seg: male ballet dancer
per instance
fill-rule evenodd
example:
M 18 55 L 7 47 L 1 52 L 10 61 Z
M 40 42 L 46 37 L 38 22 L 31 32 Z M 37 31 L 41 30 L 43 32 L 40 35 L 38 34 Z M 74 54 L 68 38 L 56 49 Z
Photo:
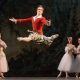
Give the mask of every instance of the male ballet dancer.
M 33 31 L 29 31 L 28 29 L 28 31 L 32 33 L 27 37 L 19 37 L 17 38 L 19 42 L 20 41 L 24 41 L 28 42 L 32 40 L 41 41 L 41 42 L 46 41 L 49 43 L 52 43 L 54 39 L 58 37 L 60 35 L 56 34 L 49 37 L 47 37 L 44 35 L 43 34 L 43 30 L 42 30 L 44 26 L 45 25 L 50 26 L 51 25 L 51 21 L 50 20 L 46 20 L 46 18 L 42 16 L 44 9 L 42 5 L 39 5 L 37 8 L 37 12 L 36 16 L 33 16 L 29 18 L 21 19 L 10 18 L 9 20 L 16 23 L 21 23 L 26 22 L 24 23 L 31 22 L 32 22 Z

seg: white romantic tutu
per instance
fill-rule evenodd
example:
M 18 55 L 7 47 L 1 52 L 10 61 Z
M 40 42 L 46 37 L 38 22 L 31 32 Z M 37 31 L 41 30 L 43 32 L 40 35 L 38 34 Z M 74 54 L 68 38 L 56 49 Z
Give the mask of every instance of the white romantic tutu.
M 58 68 L 59 71 L 70 72 L 71 70 L 72 65 L 74 58 L 75 57 L 71 54 L 65 53 L 61 60 L 59 65 Z
M 80 72 L 80 54 L 78 54 L 75 59 L 72 66 L 73 66 L 71 71 L 74 72 Z
M 76 71 L 79 72 L 80 72 L 80 55 L 79 53 L 76 57 L 76 61 L 77 65 L 76 63 L 77 67 L 76 65 Z
M 74 66 L 73 71 L 76 72 L 80 73 L 80 45 L 78 45 L 77 50 L 77 55 L 75 61 L 73 65 Z M 75 69 L 74 70 L 74 68 L 75 68 Z
M 0 54 L 0 72 L 7 72 L 9 68 L 8 69 L 8 64 L 6 58 L 6 57 L 3 51 L 1 51 Z
M 71 71 L 80 73 L 80 45 L 78 45 L 77 50 L 77 54 L 72 66 L 72 70 Z

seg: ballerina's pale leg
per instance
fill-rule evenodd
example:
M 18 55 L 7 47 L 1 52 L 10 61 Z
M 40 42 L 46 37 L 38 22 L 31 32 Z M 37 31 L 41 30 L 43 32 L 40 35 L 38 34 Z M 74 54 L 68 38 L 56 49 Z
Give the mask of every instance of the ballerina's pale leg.
M 4 78 L 4 74 L 2 73 L 0 73 L 1 77 Z
M 58 78 L 61 76 L 62 72 L 61 70 L 57 77 Z
M 64 72 L 66 73 L 66 78 L 68 78 L 69 77 L 68 72 Z

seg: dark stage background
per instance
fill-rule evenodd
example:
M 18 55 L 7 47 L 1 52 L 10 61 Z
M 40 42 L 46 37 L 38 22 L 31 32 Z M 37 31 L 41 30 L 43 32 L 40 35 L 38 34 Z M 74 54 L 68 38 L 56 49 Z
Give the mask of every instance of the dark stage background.
M 64 52 L 64 48 L 67 42 L 67 36 L 72 36 L 73 38 L 73 42 L 76 46 L 77 44 L 77 39 L 80 35 L 80 0 L 0 0 L 0 30 L 2 34 L 2 38 L 6 43 L 8 46 L 8 47 L 5 51 L 9 65 L 9 72 L 4 75 L 9 76 L 30 76 L 28 77 L 35 76 L 46 76 L 50 77 L 53 76 L 57 76 L 58 73 L 57 68 L 61 58 L 63 56 Z M 57 33 L 60 35 L 59 38 L 55 39 L 55 40 L 52 44 L 52 45 L 48 47 L 43 44 L 39 45 L 35 43 L 31 42 L 32 43 L 18 42 L 16 38 L 19 36 L 28 36 L 27 29 L 32 29 L 31 25 L 30 23 L 26 24 L 15 24 L 9 21 L 9 18 L 15 17 L 16 18 L 23 18 L 30 17 L 34 15 L 35 15 L 35 8 L 40 4 L 44 5 L 45 8 L 44 17 L 45 15 L 47 19 L 51 19 L 52 21 L 52 25 L 49 27 L 45 27 L 44 29 L 44 33 L 46 36 L 50 36 L 53 34 Z

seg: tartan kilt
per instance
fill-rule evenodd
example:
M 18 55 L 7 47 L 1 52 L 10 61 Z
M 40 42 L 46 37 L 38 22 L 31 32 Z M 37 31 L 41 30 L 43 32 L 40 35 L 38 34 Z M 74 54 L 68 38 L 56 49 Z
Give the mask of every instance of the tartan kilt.
M 43 35 L 38 34 L 37 32 L 32 32 L 34 33 L 30 33 L 29 37 L 33 40 L 42 40 L 43 39 Z

